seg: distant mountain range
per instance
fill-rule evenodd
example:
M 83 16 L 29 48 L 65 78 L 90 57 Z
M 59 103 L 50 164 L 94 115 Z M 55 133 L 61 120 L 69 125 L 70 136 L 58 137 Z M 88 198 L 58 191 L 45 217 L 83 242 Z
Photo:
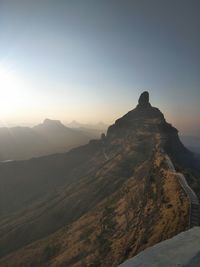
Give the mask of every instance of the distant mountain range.
M 198 136 L 192 136 L 184 135 L 180 135 L 180 138 L 181 140 L 187 148 L 196 153 L 199 153 L 200 155 L 200 137 Z
M 188 150 L 180 141 L 177 129 L 167 122 L 160 110 L 150 104 L 148 92 L 144 92 L 139 99 L 138 105 L 109 127 L 107 133 L 97 140 L 92 140 L 87 144 L 73 149 L 68 152 L 22 161 L 0 163 L 0 267 L 7 267 L 76 267 L 115 267 L 145 249 L 199 223 L 198 204 L 191 206 L 191 198 L 197 199 L 200 195 L 200 162 L 199 157 Z M 48 136 L 49 140 L 60 132 L 60 128 L 65 132 L 65 128 L 59 121 L 53 122 L 48 120 L 33 129 L 36 134 Z M 58 136 L 62 140 L 63 134 Z
M 0 161 L 13 160 L 18 160 L 29 159 L 35 157 L 57 153 L 65 152 L 74 147 L 88 143 L 90 139 L 99 138 L 102 131 L 93 129 L 85 128 L 78 128 L 74 129 L 64 126 L 60 121 L 56 120 L 45 119 L 43 123 L 33 127 L 20 127 L 4 128 L 0 128 Z
M 106 123 L 101 122 L 94 124 L 86 124 L 80 123 L 75 120 L 74 120 L 71 122 L 66 124 L 66 126 L 67 126 L 71 128 L 83 128 L 90 129 L 103 130 L 105 131 L 108 127 L 110 125 L 104 124 Z

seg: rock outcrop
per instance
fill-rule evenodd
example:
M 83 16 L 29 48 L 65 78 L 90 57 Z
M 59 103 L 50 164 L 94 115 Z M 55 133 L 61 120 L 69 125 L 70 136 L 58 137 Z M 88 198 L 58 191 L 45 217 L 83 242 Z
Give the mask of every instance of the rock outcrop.
M 108 138 L 116 138 L 117 135 L 123 136 L 130 132 L 131 131 L 136 131 L 140 128 L 142 130 L 147 130 L 154 133 L 159 131 L 164 133 L 166 134 L 167 133 L 178 134 L 178 132 L 171 124 L 167 123 L 161 111 L 157 108 L 152 106 L 149 101 L 149 93 L 147 92 L 143 92 L 140 97 L 138 103 L 139 103 L 136 108 L 130 111 L 122 117 L 116 120 L 114 125 L 111 125 L 108 129 L 108 130 L 107 134 Z
M 149 102 L 149 92 L 146 91 L 142 93 L 139 98 L 138 103 L 138 107 L 142 108 L 146 108 L 151 106 L 151 104 Z

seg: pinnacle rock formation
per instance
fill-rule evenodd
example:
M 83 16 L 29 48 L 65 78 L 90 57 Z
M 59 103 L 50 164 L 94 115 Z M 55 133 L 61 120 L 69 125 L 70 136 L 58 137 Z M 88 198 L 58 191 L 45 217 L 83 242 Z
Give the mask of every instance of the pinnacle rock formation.
M 146 108 L 151 106 L 151 104 L 149 102 L 149 92 L 146 91 L 142 93 L 139 98 L 138 102 L 138 106 L 142 108 Z
M 166 126 L 170 126 L 166 123 L 164 116 L 161 111 L 157 108 L 152 106 L 149 101 L 149 93 L 146 91 L 140 95 L 138 102 L 138 105 L 134 109 L 130 111 L 122 117 L 117 120 L 116 120 L 115 124 L 110 126 L 108 129 L 108 137 L 113 135 L 119 134 L 117 133 L 124 135 L 124 132 L 131 129 L 133 130 L 142 127 L 149 125 L 150 129 L 152 130 L 162 125 Z

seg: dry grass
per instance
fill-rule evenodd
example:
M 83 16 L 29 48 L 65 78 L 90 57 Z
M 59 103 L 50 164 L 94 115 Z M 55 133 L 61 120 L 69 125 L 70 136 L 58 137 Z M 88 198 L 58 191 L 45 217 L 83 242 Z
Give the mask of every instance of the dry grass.
M 117 191 L 106 198 L 93 209 L 78 219 L 73 223 L 48 236 L 48 237 L 37 241 L 6 257 L 0 261 L 0 267 L 32 267 L 36 266 L 61 267 L 69 266 L 78 267 L 94 266 L 114 267 L 128 258 L 133 256 L 142 250 L 161 241 L 171 237 L 187 228 L 188 218 L 188 201 L 177 180 L 177 177 L 166 169 L 163 164 L 163 156 L 156 150 L 153 157 L 134 170 L 133 174 Z M 97 173 L 97 177 L 103 177 L 118 166 L 123 156 L 117 156 L 115 160 L 108 163 Z M 132 150 L 127 147 L 127 152 Z

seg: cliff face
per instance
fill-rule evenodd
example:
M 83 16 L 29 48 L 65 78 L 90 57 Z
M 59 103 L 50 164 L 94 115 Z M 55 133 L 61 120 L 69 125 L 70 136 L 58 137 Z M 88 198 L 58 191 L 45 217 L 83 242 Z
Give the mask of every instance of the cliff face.
M 39 159 L 40 165 L 56 162 L 46 175 L 46 181 L 49 182 L 48 177 L 52 178 L 52 170 L 58 183 L 54 182 L 54 191 L 40 197 L 34 196 L 34 201 L 30 201 L 25 213 L 22 199 L 18 206 L 15 214 L 11 213 L 0 220 L 0 239 L 1 255 L 0 266 L 75 266 L 116 266 L 145 248 L 170 237 L 182 231 L 188 227 L 189 215 L 189 202 L 179 182 L 176 173 L 172 172 L 166 161 L 166 152 L 171 154 L 182 169 L 182 162 L 179 158 L 179 154 L 189 158 L 191 154 L 179 141 L 177 130 L 165 121 L 163 114 L 149 103 L 149 96 L 146 91 L 140 98 L 138 106 L 110 126 L 106 136 L 102 136 L 102 140 L 93 140 L 87 145 L 74 150 L 66 155 L 60 155 L 59 161 L 55 158 Z M 8 180 L 13 178 L 10 172 L 8 177 L 3 176 Z M 59 166 L 58 175 L 54 174 L 58 164 Z M 44 174 L 40 171 L 37 178 Z M 26 175 L 21 170 L 21 175 Z M 197 177 L 195 181 L 199 185 Z M 30 179 L 27 174 L 26 179 Z M 2 170 L 0 166 L 0 174 Z

